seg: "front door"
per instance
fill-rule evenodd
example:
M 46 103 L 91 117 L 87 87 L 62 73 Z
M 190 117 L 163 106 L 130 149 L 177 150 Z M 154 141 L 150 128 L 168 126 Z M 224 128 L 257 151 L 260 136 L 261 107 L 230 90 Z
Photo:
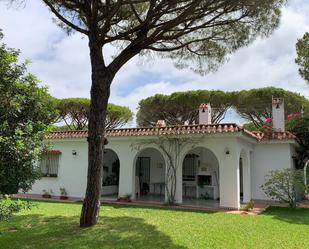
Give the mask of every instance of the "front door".
M 138 176 L 140 180 L 140 190 L 141 194 L 146 194 L 149 192 L 150 184 L 150 157 L 139 157 L 137 158 L 136 167 L 136 176 Z

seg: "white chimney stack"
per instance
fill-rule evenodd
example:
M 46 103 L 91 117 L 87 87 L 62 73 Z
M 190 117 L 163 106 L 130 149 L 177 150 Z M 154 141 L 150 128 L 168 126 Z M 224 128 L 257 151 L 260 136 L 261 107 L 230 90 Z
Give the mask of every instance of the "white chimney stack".
M 285 118 L 284 103 L 284 99 L 282 98 L 276 98 L 272 97 L 272 116 L 273 127 L 275 131 L 285 131 Z
M 166 124 L 165 120 L 158 120 L 156 124 L 156 127 L 166 127 Z
M 202 124 L 206 125 L 211 124 L 211 117 L 212 115 L 211 110 L 211 106 L 209 102 L 208 104 L 202 103 L 199 108 L 199 122 L 200 126 Z

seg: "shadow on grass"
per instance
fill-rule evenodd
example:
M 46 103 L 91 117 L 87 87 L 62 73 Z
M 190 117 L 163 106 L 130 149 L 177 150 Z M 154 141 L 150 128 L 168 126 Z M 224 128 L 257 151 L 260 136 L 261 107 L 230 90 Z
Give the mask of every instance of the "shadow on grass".
M 214 214 L 220 212 L 215 209 L 205 207 L 205 209 L 204 210 L 191 208 L 189 207 L 183 207 L 175 205 L 171 205 L 171 206 L 167 205 L 157 206 L 153 206 L 145 204 L 145 205 L 140 204 L 138 205 L 133 205 L 129 203 L 127 204 L 123 203 L 119 204 L 107 203 L 101 203 L 101 209 L 105 207 L 112 207 L 116 209 L 130 208 L 139 209 L 160 210 L 168 210 L 178 212 L 184 212 L 201 213 Z M 61 202 L 55 201 L 51 199 L 44 200 L 26 199 L 35 204 L 44 203 L 64 204 L 69 205 L 80 205 L 80 207 L 83 203 L 83 201 L 69 202 Z M 22 199 L 24 198 L 20 198 L 18 199 Z
M 203 210 L 197 209 L 193 209 L 189 207 L 178 207 L 177 205 L 173 206 L 166 205 L 160 206 L 139 205 L 121 204 L 113 204 L 105 203 L 101 205 L 103 208 L 106 207 L 112 207 L 116 209 L 121 209 L 125 208 L 125 209 L 129 208 L 136 209 L 140 209 L 159 210 L 163 210 L 176 212 L 201 213 L 213 214 L 218 213 L 218 211 L 209 209 L 208 211 L 207 209 Z
M 292 224 L 300 224 L 309 225 L 309 209 L 303 208 L 299 208 L 295 209 L 282 207 L 268 207 L 262 214 L 262 215 L 271 216 L 275 219 L 286 222 Z
M 0 235 L 1 249 L 28 248 L 47 248 L 97 248 L 148 248 L 185 249 L 187 248 L 176 244 L 167 235 L 160 231 L 153 225 L 145 223 L 144 219 L 124 216 L 120 217 L 101 217 L 99 222 L 96 226 L 88 228 L 79 228 L 78 223 L 80 217 L 52 216 L 49 217 L 40 215 L 25 215 L 15 217 L 11 222 L 0 224 Z

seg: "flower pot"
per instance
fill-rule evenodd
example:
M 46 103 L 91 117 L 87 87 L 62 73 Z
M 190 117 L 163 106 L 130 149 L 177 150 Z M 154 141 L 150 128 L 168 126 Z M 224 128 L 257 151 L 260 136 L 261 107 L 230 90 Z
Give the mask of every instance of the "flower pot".
M 116 200 L 119 202 L 131 202 L 130 198 L 126 197 L 120 197 Z
M 60 196 L 60 200 L 67 200 L 69 198 L 66 196 Z
M 51 195 L 49 194 L 43 194 L 42 197 L 45 198 L 51 198 Z

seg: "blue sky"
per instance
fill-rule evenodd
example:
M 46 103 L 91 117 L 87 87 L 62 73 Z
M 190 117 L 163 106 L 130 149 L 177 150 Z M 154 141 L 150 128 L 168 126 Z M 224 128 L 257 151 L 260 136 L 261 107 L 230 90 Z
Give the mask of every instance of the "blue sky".
M 164 93 L 168 94 L 177 91 L 201 89 L 237 90 L 268 86 L 275 86 L 297 92 L 309 98 L 309 85 L 299 76 L 297 67 L 293 61 L 296 55 L 295 48 L 296 40 L 309 30 L 309 0 L 292 0 L 282 11 L 282 19 L 279 27 L 268 39 L 259 39 L 247 47 L 241 49 L 229 57 L 229 61 L 216 72 L 201 76 L 188 70 L 177 70 L 169 59 L 148 59 L 136 57 L 123 67 L 113 82 L 110 101 L 114 103 L 129 106 L 135 113 L 139 100 L 157 93 Z M 48 86 L 51 94 L 57 98 L 74 97 L 89 97 L 90 85 L 90 76 L 89 55 L 86 38 L 77 33 L 68 36 L 52 22 L 52 15 L 40 0 L 28 0 L 24 7 L 8 6 L 5 0 L 0 0 L 0 27 L 5 35 L 4 41 L 9 47 L 20 48 L 23 58 L 31 59 L 30 71 L 37 75 L 44 85 Z M 113 48 L 109 47 L 105 49 L 108 55 L 112 54 Z

